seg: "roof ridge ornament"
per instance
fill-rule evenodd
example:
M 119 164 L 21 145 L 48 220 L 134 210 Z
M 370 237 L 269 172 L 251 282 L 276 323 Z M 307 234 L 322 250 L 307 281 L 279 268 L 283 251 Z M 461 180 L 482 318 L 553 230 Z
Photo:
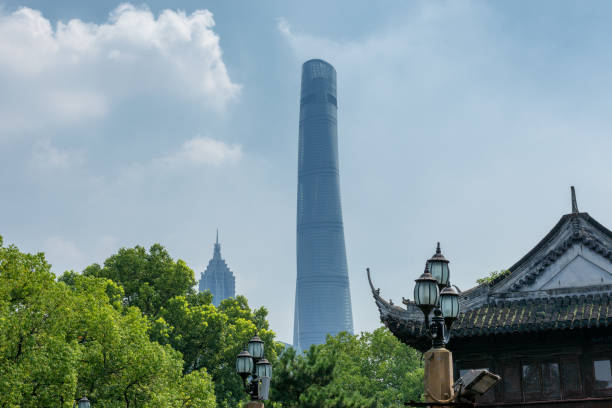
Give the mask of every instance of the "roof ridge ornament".
M 574 186 L 571 186 L 571 191 L 572 209 L 572 213 L 574 214 L 578 214 L 579 212 L 578 208 L 577 203 L 576 195 Z

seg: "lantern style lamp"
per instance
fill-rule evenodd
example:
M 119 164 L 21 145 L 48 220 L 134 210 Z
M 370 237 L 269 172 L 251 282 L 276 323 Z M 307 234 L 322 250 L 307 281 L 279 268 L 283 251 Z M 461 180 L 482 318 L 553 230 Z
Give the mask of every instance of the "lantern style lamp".
M 253 359 L 251 355 L 248 351 L 244 350 L 238 354 L 236 362 L 236 370 L 239 375 L 245 380 L 249 376 L 252 374 L 253 368 Z
M 429 314 L 436 305 L 437 303 L 439 294 L 438 281 L 430 274 L 426 265 L 424 273 L 419 278 L 415 280 L 414 297 L 416 305 L 419 307 L 425 316 L 426 325 L 428 326 L 429 322 Z
M 263 358 L 264 352 L 264 342 L 260 339 L 258 335 L 257 334 L 249 341 L 248 346 L 248 351 L 250 354 L 256 361 L 262 358 Z
M 238 354 L 236 362 L 236 371 L 242 378 L 245 391 L 251 397 L 251 401 L 256 401 L 268 399 L 268 395 L 272 370 L 272 365 L 264 356 L 264 343 L 256 333 L 248 344 L 247 349 Z
M 445 326 L 449 332 L 452 325 L 459 315 L 460 310 L 459 305 L 459 295 L 457 291 L 452 286 L 446 286 L 440 293 L 440 308 L 444 317 Z
M 257 362 L 256 367 L 256 375 L 260 378 L 265 378 L 263 377 L 271 378 L 272 374 L 272 366 L 267 359 L 263 358 Z
M 435 254 L 427 261 L 431 275 L 437 280 L 438 284 L 440 290 L 449 285 L 450 280 L 449 261 L 442 255 L 440 247 L 440 243 L 438 242 Z
M 90 402 L 86 396 L 83 396 L 78 402 L 78 408 L 90 408 L 91 405 Z

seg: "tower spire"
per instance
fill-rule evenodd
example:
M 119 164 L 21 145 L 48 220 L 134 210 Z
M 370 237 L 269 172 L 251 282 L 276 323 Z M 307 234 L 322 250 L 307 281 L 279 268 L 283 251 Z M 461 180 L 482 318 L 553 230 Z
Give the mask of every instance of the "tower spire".
M 574 186 L 571 186 L 571 191 L 572 209 L 572 213 L 574 214 L 578 214 L 579 212 L 578 208 L 577 203 L 576 195 Z
M 220 246 L 218 238 L 218 229 L 217 227 L 216 236 L 216 241 L 214 245 L 214 253 L 213 258 L 221 258 L 220 251 Z

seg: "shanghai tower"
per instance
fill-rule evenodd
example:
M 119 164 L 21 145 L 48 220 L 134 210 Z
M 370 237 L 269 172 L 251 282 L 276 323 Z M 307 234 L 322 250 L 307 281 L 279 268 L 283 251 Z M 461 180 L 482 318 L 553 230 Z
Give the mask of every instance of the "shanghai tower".
M 342 331 L 353 332 L 353 323 L 340 194 L 338 152 L 336 74 L 334 67 L 322 60 L 314 59 L 304 63 L 302 69 L 299 129 L 297 219 L 297 275 L 294 320 L 294 347 L 299 350 L 309 349 L 310 345 L 325 343 L 327 333 L 334 335 Z

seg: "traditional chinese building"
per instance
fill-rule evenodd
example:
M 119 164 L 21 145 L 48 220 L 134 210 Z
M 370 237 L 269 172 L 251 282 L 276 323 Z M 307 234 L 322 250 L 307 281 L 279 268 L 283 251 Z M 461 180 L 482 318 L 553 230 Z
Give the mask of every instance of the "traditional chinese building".
M 556 407 L 561 404 L 568 407 L 612 407 L 612 232 L 598 222 L 585 212 L 579 212 L 572 186 L 572 212 L 563 216 L 547 235 L 530 251 L 509 268 L 509 272 L 489 282 L 460 293 L 461 314 L 453 326 L 452 335 L 448 348 L 453 352 L 455 378 L 459 378 L 465 370 L 483 368 L 502 376 L 502 381 L 476 402 L 490 406 L 522 406 L 526 402 L 537 406 Z M 432 343 L 425 335 L 422 311 L 411 301 L 403 300 L 403 308 L 381 298 L 379 289 L 374 289 L 370 279 L 373 295 L 380 312 L 381 320 L 401 342 L 424 352 Z

